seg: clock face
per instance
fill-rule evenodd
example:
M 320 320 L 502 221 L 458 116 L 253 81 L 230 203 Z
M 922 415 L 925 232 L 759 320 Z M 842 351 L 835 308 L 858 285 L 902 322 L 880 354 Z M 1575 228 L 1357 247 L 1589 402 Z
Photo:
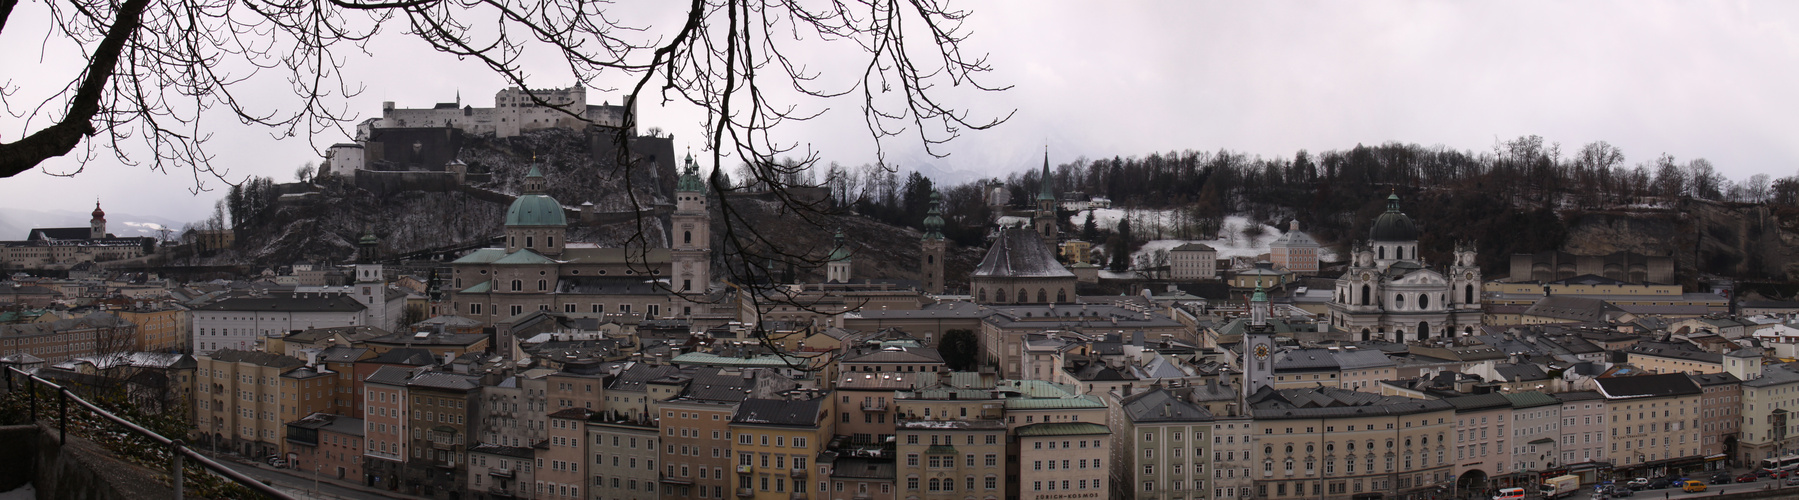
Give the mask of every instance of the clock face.
M 1472 280 L 1473 276 L 1471 272 L 1467 273 L 1465 273 L 1465 279 Z
M 1371 280 L 1371 274 L 1366 272 L 1361 275 L 1362 280 Z
M 1269 350 L 1268 346 L 1264 345 L 1258 345 L 1255 349 L 1255 356 L 1259 359 L 1264 359 L 1268 358 L 1269 354 Z

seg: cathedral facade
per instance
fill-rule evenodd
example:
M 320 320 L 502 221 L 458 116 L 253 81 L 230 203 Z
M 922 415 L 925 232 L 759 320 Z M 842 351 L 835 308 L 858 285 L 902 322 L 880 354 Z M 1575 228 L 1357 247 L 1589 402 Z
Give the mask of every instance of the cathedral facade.
M 1472 244 L 1458 244 L 1453 253 L 1453 264 L 1443 268 L 1428 267 L 1418 254 L 1419 227 L 1399 207 L 1399 197 L 1390 194 L 1387 211 L 1377 218 L 1371 228 L 1368 241 L 1355 247 L 1350 267 L 1337 281 L 1330 307 L 1331 324 L 1357 340 L 1417 341 L 1471 334 L 1481 322 L 1481 273 L 1475 261 L 1475 250 Z

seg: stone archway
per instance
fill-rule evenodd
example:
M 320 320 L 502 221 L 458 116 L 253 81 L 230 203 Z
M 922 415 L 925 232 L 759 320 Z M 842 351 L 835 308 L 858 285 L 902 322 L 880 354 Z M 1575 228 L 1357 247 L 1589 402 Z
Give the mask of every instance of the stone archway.
M 1488 486 L 1488 475 L 1483 471 L 1478 469 L 1474 469 L 1466 472 L 1459 476 L 1455 484 L 1456 490 L 1464 494 L 1471 492 L 1477 492 L 1484 491 Z
M 1418 324 L 1418 340 L 1428 340 L 1430 331 L 1428 323 L 1424 321 L 1420 321 Z
M 1368 328 L 1363 328 L 1361 331 L 1361 341 L 1367 342 L 1372 340 L 1372 331 Z

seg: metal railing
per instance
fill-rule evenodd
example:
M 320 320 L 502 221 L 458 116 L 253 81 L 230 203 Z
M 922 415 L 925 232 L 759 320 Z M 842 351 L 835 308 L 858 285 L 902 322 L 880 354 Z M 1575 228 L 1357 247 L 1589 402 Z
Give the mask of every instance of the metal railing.
M 169 449 L 171 481 L 176 500 L 183 500 L 185 496 L 185 460 L 193 460 L 207 470 L 264 495 L 281 500 L 293 500 L 293 497 L 249 476 L 221 464 L 186 446 L 182 441 L 168 438 L 122 418 L 72 393 L 69 389 L 61 385 L 25 372 L 15 367 L 6 367 L 4 373 L 8 392 L 16 390 L 15 374 L 24 376 L 29 402 L 29 416 L 33 423 L 39 422 L 38 395 L 40 386 L 54 389 L 57 394 L 56 398 L 57 414 L 55 422 L 58 432 L 59 443 L 65 443 L 69 424 L 69 406 L 71 402 L 133 433 L 147 438 Z

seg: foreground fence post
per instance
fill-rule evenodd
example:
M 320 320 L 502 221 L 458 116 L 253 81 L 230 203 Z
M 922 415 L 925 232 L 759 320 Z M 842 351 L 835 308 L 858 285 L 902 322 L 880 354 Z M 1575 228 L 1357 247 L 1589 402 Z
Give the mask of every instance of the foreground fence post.
M 65 388 L 59 388 L 58 393 L 59 421 L 59 442 L 66 444 L 66 436 L 68 424 L 68 415 L 67 406 L 68 390 Z
M 173 469 L 171 473 L 171 477 L 175 500 L 184 500 L 184 470 L 185 448 L 182 440 L 174 440 L 171 444 L 171 459 Z

